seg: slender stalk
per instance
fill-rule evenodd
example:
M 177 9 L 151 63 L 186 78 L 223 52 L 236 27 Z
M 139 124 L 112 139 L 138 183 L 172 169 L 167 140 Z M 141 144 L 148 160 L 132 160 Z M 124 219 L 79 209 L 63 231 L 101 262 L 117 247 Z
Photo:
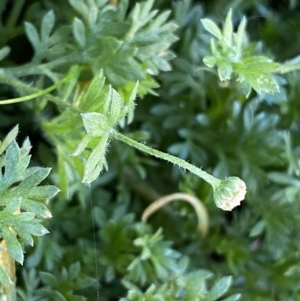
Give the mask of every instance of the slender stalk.
M 53 85 L 45 89 L 41 90 L 38 91 L 32 94 L 16 98 L 4 100 L 0 101 L 0 105 L 10 104 L 15 103 L 22 102 L 36 98 L 41 96 L 47 94 L 66 82 L 76 75 L 79 71 L 78 70 L 76 71 L 71 73 Z M 1 77 L 0 79 L 1 81 Z
M 157 150 L 140 143 L 120 133 L 113 129 L 112 128 L 111 133 L 112 137 L 125 143 L 137 149 L 153 156 L 167 161 L 179 166 L 180 167 L 188 170 L 201 178 L 214 187 L 222 180 L 218 179 L 199 168 L 189 163 L 184 160 L 174 156 Z
M 205 236 L 207 232 L 208 228 L 208 214 L 206 209 L 201 200 L 194 196 L 186 193 L 172 193 L 174 194 L 167 195 L 157 199 L 150 205 L 145 209 L 142 215 L 142 221 L 145 222 L 148 218 L 150 216 L 162 207 L 171 202 L 177 200 L 182 200 L 187 202 L 191 204 L 194 208 L 198 218 L 198 229 L 202 236 Z

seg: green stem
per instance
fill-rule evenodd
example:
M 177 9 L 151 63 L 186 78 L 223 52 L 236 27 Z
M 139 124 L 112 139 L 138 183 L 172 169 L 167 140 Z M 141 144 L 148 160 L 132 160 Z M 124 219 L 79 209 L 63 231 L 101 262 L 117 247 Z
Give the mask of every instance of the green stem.
M 112 137 L 125 143 L 137 149 L 158 158 L 165 160 L 181 167 L 188 170 L 201 178 L 214 187 L 222 180 L 216 178 L 199 168 L 189 163 L 184 160 L 174 156 L 157 150 L 147 146 L 144 144 L 138 142 L 122 134 L 113 129 L 112 128 L 111 133 Z
M 70 67 L 70 62 L 72 62 L 72 65 L 82 64 L 84 63 L 82 57 L 83 56 L 82 52 L 77 52 L 79 53 L 72 53 L 61 57 L 52 61 L 41 64 L 39 64 L 33 60 L 33 61 L 24 65 L 18 66 L 8 67 L 4 68 L 0 68 L 0 74 L 2 74 L 6 73 L 11 74 L 16 77 L 20 77 L 30 75 L 41 75 L 39 74 L 46 75 L 44 70 L 51 70 L 57 67 L 66 66 L 66 67 Z
M 10 104 L 15 103 L 22 102 L 36 98 L 49 93 L 50 92 L 54 90 L 58 87 L 72 78 L 81 70 L 79 69 L 74 72 L 71 73 L 53 85 L 45 89 L 41 90 L 38 91 L 32 94 L 16 98 L 12 99 L 8 99 L 6 100 L 0 101 L 0 105 Z M 18 83 L 18 86 L 20 86 L 20 83 Z

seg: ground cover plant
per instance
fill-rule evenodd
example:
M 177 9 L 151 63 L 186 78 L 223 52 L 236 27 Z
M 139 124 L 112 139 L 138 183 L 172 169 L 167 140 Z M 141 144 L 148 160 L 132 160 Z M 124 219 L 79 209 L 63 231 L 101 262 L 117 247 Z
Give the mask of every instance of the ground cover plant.
M 49 301 L 81 300 L 164 301 L 300 300 L 300 224 L 299 97 L 300 39 L 299 26 L 300 8 L 297 1 L 219 1 L 170 1 L 46 0 L 14 1 L 2 0 L 0 4 L 0 238 L 0 300 Z

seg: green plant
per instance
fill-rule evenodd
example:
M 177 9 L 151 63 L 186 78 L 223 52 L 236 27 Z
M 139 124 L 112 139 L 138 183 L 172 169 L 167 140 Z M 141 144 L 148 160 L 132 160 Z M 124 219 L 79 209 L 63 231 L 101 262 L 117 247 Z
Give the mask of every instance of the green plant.
M 249 40 L 267 40 L 276 35 L 272 21 L 283 16 L 267 3 L 229 1 L 226 16 L 214 9 L 223 7 L 221 1 L 215 0 L 213 5 L 183 0 L 170 5 L 169 1 L 148 0 L 144 2 L 93 0 L 61 2 L 46 1 L 11 4 L 7 0 L 1 3 L 0 60 L 1 134 L 5 137 L 0 145 L 0 185 L 2 258 L 10 258 L 10 267 L 14 267 L 13 259 L 22 264 L 25 250 L 27 254 L 23 267 L 18 268 L 16 297 L 14 268 L 5 270 L 3 263 L 0 272 L 1 291 L 0 300 L 112 300 L 123 296 L 122 300 L 250 300 L 297 300 L 299 296 L 299 255 L 297 239 L 299 227 L 298 138 L 298 48 L 282 57 L 272 42 L 253 43 Z M 10 46 L 15 37 L 26 37 L 32 48 L 31 57 L 21 64 L 14 59 L 14 48 Z M 262 24 L 259 38 L 243 14 L 246 8 L 248 14 L 274 14 Z M 30 136 L 34 148 L 31 168 L 28 139 L 20 148 L 15 140 L 19 129 L 10 130 L 14 124 L 19 124 L 22 136 Z M 163 208 L 149 220 L 150 214 L 175 198 L 193 204 L 196 214 L 186 202 Z M 48 233 L 41 219 L 52 217 L 47 226 L 51 234 L 40 238 L 32 249 L 33 237 Z M 282 21 L 288 33 L 294 25 Z M 295 17 L 299 13 L 296 4 L 291 1 Z M 222 30 L 217 24 L 221 23 L 218 15 L 225 19 Z M 241 203 L 246 194 L 246 200 L 235 211 L 229 212 Z M 35 166 L 51 166 L 52 172 L 43 184 L 51 169 Z M 283 12 L 292 14 L 292 9 L 286 8 Z M 60 191 L 53 201 L 47 202 Z M 173 164 L 165 164 L 161 159 Z
M 2 262 L 3 266 L 0 266 L 0 277 L 3 288 L 2 294 L 6 293 L 9 294 L 12 289 L 9 285 L 14 285 L 15 275 L 10 272 L 14 270 L 13 263 L 4 257 L 10 257 L 22 265 L 24 261 L 24 253 L 22 245 L 33 245 L 33 235 L 40 236 L 49 233 L 41 223 L 41 218 L 48 218 L 52 217 L 51 213 L 42 202 L 55 196 L 59 191 L 55 186 L 49 185 L 39 185 L 47 176 L 50 172 L 50 168 L 29 167 L 30 157 L 29 153 L 31 146 L 29 140 L 25 140 L 21 149 L 15 141 L 19 127 L 14 127 L 0 144 L 1 164 L 0 184 L 1 198 L 1 228 L 1 238 L 3 241 L 1 247 L 3 254 Z

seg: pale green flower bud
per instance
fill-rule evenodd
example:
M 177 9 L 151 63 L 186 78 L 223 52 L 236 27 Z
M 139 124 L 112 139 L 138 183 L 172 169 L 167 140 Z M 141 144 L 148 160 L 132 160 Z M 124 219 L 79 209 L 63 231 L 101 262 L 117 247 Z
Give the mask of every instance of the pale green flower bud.
M 229 211 L 230 211 L 237 206 L 239 206 L 242 200 L 244 200 L 246 193 L 247 188 L 245 182 L 240 179 L 241 178 L 235 177 L 229 177 L 227 178 L 222 180 L 214 187 L 213 191 L 214 199 L 216 206 L 224 210 Z

